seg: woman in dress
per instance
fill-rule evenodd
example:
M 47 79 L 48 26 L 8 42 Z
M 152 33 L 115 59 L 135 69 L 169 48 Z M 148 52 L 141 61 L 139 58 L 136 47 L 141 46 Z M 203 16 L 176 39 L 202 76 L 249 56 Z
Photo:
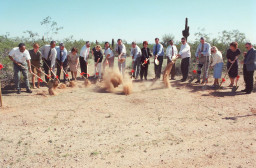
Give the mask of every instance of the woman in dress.
M 230 49 L 227 50 L 227 55 L 226 53 L 227 61 L 227 69 L 230 71 L 228 72 L 230 79 L 231 83 L 230 83 L 229 87 L 233 87 L 235 78 L 238 76 L 238 60 L 239 56 L 241 53 L 241 52 L 238 48 L 238 44 L 237 42 L 234 42 L 230 43 Z
M 143 48 L 141 50 L 142 55 L 141 58 L 141 66 L 140 75 L 140 79 L 143 80 L 143 75 L 145 79 L 146 80 L 147 80 L 148 68 L 148 66 L 150 62 L 149 57 L 152 57 L 152 53 L 151 55 L 150 50 L 148 47 L 148 43 L 149 42 L 145 41 L 143 43 Z
M 79 56 L 77 55 L 78 49 L 73 47 L 71 50 L 71 52 L 68 56 L 68 62 L 70 69 L 72 77 L 72 80 L 76 80 L 77 76 L 77 71 L 79 59 Z
M 217 47 L 213 46 L 211 49 L 211 51 L 212 55 L 211 53 L 212 59 L 211 68 L 214 68 L 214 80 L 215 78 L 214 82 L 213 87 L 219 86 L 219 79 L 220 79 L 222 74 L 223 62 L 222 53 L 219 51 L 218 51 Z
M 95 48 L 94 53 L 95 69 L 95 74 L 94 78 L 100 77 L 99 78 L 100 80 L 101 76 L 101 63 L 103 58 L 103 54 L 102 49 L 100 45 L 97 45 Z

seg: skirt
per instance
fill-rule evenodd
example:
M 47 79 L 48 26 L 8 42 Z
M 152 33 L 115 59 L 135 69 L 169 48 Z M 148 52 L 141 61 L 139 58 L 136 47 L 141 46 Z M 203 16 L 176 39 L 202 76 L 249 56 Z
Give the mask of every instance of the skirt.
M 217 79 L 221 78 L 222 74 L 223 62 L 219 63 L 217 63 L 214 67 L 214 78 Z
M 227 69 L 229 69 L 230 68 L 229 73 L 228 71 L 228 73 L 230 78 L 236 78 L 238 74 L 238 62 L 236 61 L 233 65 L 229 62 L 227 64 Z M 230 67 L 231 65 L 232 65 L 231 69 Z

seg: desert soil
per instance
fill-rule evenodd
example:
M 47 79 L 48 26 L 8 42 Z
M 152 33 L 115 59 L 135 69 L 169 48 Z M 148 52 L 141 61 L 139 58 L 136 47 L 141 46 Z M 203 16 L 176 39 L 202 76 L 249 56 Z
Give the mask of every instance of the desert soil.
M 3 95 L 4 106 L 0 110 L 0 167 L 7 167 L 87 167 L 91 168 L 96 167 L 132 167 L 136 168 L 143 167 L 170 168 L 196 167 L 233 168 L 251 168 L 256 167 L 256 94 L 247 95 L 239 93 L 232 93 L 231 89 L 225 88 L 217 91 L 212 89 L 208 86 L 204 88 L 200 85 L 171 81 L 171 88 L 165 89 L 162 80 L 154 83 L 150 80 L 142 82 L 133 82 L 133 91 L 131 95 L 125 96 L 122 92 L 122 86 L 120 86 L 112 93 L 105 92 L 100 83 L 93 84 L 89 87 L 85 87 L 81 78 L 75 88 L 57 89 L 57 95 L 53 96 L 48 95 L 47 86 L 40 89 L 34 89 L 32 94 L 23 93 L 18 95 L 13 91 Z M 243 89 L 243 82 L 239 81 L 239 90 Z M 228 80 L 224 85 L 228 85 Z

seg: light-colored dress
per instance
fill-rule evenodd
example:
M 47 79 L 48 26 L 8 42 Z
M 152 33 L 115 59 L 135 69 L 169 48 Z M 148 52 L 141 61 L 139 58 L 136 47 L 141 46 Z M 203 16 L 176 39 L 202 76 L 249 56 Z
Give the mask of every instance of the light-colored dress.
M 214 67 L 214 78 L 217 79 L 221 78 L 222 72 L 223 62 L 222 53 L 219 51 L 215 52 L 217 53 L 212 54 L 212 62 L 211 66 Z
M 77 71 L 77 67 L 76 66 L 79 60 L 79 58 L 77 54 L 75 55 L 71 53 L 68 55 L 68 62 L 70 69 L 72 72 L 76 72 Z

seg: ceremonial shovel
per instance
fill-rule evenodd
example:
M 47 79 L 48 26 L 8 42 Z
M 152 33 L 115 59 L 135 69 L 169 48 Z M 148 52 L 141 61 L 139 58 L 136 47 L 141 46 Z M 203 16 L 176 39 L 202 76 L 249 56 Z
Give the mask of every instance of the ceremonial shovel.
M 34 73 L 33 72 L 29 72 L 32 74 L 36 76 L 40 81 L 41 82 L 43 82 L 47 84 L 47 82 L 45 81 L 40 77 Z M 18 63 L 19 66 L 25 69 L 26 69 L 23 65 L 19 64 Z
M 43 74 L 47 76 L 52 80 L 51 76 L 49 75 L 48 75 L 41 70 L 40 70 L 32 64 L 31 65 L 39 71 L 43 73 Z
M 53 72 L 44 59 L 42 59 L 43 61 L 47 66 L 50 70 L 54 76 L 58 81 L 60 84 L 60 81 L 57 76 L 56 78 L 56 74 Z
M 223 83 L 224 81 L 225 83 L 225 78 L 229 72 L 232 67 L 234 63 L 232 63 L 230 67 L 224 76 L 224 79 L 223 77 L 220 85 L 219 88 L 220 89 Z

